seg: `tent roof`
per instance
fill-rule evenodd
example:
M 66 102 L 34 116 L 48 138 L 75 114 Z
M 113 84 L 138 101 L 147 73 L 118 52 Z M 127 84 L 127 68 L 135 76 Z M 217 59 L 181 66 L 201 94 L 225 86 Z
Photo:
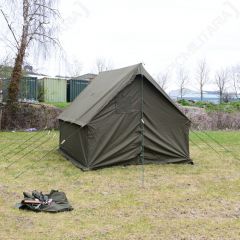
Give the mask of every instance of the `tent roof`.
M 136 65 L 114 70 L 102 72 L 90 83 L 72 103 L 58 118 L 58 119 L 69 122 L 74 123 L 83 127 L 89 123 L 93 118 L 98 113 L 122 90 L 129 84 L 134 80 L 136 75 L 142 75 L 157 88 L 162 95 L 185 117 L 187 118 L 170 98 L 160 87 L 155 81 L 148 73 L 141 64 L 136 64 Z

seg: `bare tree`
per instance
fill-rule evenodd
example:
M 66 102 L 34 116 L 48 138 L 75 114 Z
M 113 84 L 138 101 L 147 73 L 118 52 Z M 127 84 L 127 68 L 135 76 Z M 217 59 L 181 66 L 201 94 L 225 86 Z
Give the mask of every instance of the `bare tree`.
M 215 82 L 218 88 L 219 94 L 219 100 L 221 104 L 223 101 L 223 97 L 226 91 L 226 89 L 229 78 L 228 73 L 229 75 L 229 73 L 227 69 L 222 69 L 218 71 L 217 71 L 215 75 Z
M 201 60 L 200 60 L 197 67 L 196 76 L 196 80 L 199 86 L 200 94 L 201 101 L 203 101 L 203 89 L 205 85 L 209 80 L 209 69 L 208 67 L 205 59 Z
M 233 86 L 233 90 L 236 98 L 239 99 L 240 95 L 240 66 L 238 65 L 239 66 L 232 67 L 230 73 L 230 78 Z
M 108 60 L 108 61 L 104 58 L 97 58 L 96 61 L 96 65 L 98 73 L 109 70 L 113 69 L 113 67 L 111 61 Z
M 169 79 L 169 73 L 167 72 L 165 73 L 159 73 L 156 80 L 157 80 L 157 82 L 161 88 L 165 91 L 166 91 Z
M 69 72 L 71 76 L 72 77 L 78 77 L 81 73 L 83 67 L 82 63 L 77 60 L 75 60 L 70 64 L 69 69 L 68 73 Z
M 6 1 L 2 0 L 5 3 L 1 4 L 6 7 L 13 16 L 12 12 L 20 12 L 20 14 L 15 16 L 16 19 L 10 19 L 7 14 L 7 10 L 0 9 L 0 11 L 5 21 L 12 36 L 16 56 L 15 59 L 8 93 L 9 103 L 17 102 L 17 98 L 19 90 L 19 85 L 22 74 L 22 68 L 26 52 L 32 44 L 36 44 L 39 46 L 43 46 L 45 51 L 49 45 L 59 44 L 58 40 L 54 36 L 55 31 L 54 20 L 58 18 L 59 14 L 55 7 L 57 1 L 53 0 L 24 0 L 20 1 L 14 0 L 8 4 Z M 19 24 L 16 28 L 16 21 Z M 18 29 L 21 29 L 20 33 Z M 12 23 L 15 22 L 15 25 Z
M 185 93 L 186 87 L 187 83 L 188 85 L 189 80 L 189 76 L 188 72 L 183 68 L 185 67 L 180 67 L 177 74 L 178 82 L 178 84 L 180 92 L 180 98 L 182 99 Z

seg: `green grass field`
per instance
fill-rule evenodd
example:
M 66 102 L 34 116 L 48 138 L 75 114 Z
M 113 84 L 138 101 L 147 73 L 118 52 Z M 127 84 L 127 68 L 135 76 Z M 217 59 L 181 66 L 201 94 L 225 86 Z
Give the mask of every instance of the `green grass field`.
M 216 149 L 217 153 L 198 139 L 195 135 L 191 135 L 191 156 L 196 165 L 152 165 L 144 166 L 144 188 L 142 184 L 142 166 L 115 167 L 89 172 L 82 172 L 54 151 L 43 160 L 37 160 L 56 145 L 59 139 L 57 135 L 53 139 L 53 133 L 47 136 L 52 139 L 40 146 L 35 151 L 31 151 L 39 142 L 29 140 L 30 144 L 24 145 L 20 148 L 16 149 L 17 144 L 22 143 L 35 133 L 4 133 L 0 134 L 0 153 L 1 157 L 0 166 L 1 171 L 0 180 L 0 239 L 28 240 L 56 240 L 69 239 L 73 240 L 90 239 L 192 239 L 240 239 L 240 161 L 236 159 L 240 157 L 240 132 L 210 132 L 212 136 L 233 152 L 227 152 L 216 144 L 211 142 L 203 133 L 198 133 Z M 22 191 L 30 191 L 35 189 L 48 193 L 52 188 L 65 191 L 74 209 L 72 212 L 68 212 L 53 214 L 28 212 L 15 209 L 14 205 L 22 199 Z M 14 178 L 25 170 L 23 174 L 17 178 Z M 32 153 L 23 157 L 28 151 Z M 13 165 L 6 169 L 9 164 Z M 21 154 L 16 152 L 22 150 Z
M 70 104 L 69 102 L 46 102 L 46 104 L 52 105 L 58 108 L 63 109 L 67 108 Z

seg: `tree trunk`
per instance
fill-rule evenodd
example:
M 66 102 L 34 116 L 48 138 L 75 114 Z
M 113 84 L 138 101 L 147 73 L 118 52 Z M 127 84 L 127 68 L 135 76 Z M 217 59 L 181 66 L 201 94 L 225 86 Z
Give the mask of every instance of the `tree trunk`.
M 27 30 L 25 26 L 23 26 L 23 33 L 21 39 L 20 46 L 18 50 L 14 65 L 8 90 L 8 97 L 6 109 L 5 114 L 5 119 L 9 122 L 9 126 L 13 129 L 17 127 L 15 121 L 17 114 L 19 106 L 18 105 L 18 97 L 20 82 L 22 75 L 22 67 L 26 50 L 27 46 Z
M 22 76 L 22 69 L 23 59 L 23 55 L 20 50 L 19 51 L 16 58 L 13 70 L 12 72 L 10 84 L 8 90 L 8 103 L 13 104 L 11 103 L 15 103 L 18 101 L 18 97 L 20 81 Z
M 219 93 L 220 99 L 220 103 L 224 102 L 223 101 L 223 92 L 221 90 Z
M 22 33 L 20 41 L 20 44 L 18 48 L 17 54 L 12 72 L 10 84 L 8 90 L 8 102 L 10 105 L 17 102 L 18 100 L 18 95 L 20 82 L 22 75 L 22 67 L 25 54 L 27 46 L 28 41 L 29 27 L 28 17 L 29 11 L 29 0 L 23 0 L 23 22 Z

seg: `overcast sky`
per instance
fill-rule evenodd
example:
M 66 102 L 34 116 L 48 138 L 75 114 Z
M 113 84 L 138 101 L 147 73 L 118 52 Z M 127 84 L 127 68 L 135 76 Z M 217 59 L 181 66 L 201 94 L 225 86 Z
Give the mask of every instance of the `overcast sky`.
M 141 62 L 145 63 L 145 67 L 154 77 L 160 72 L 171 71 L 171 83 L 168 88 L 175 89 L 175 73 L 177 68 L 182 65 L 191 72 L 191 81 L 194 82 L 194 73 L 197 62 L 204 57 L 211 69 L 212 77 L 216 69 L 240 63 L 240 0 L 234 0 L 227 1 L 211 0 L 123 0 L 119 1 L 107 0 L 70 0 L 61 2 L 60 9 L 63 20 L 62 29 L 60 33 L 60 38 L 64 51 L 64 59 L 67 59 L 68 64 L 57 56 L 36 63 L 30 55 L 29 59 L 40 71 L 54 75 L 67 73 L 71 68 L 71 63 L 78 61 L 82 64 L 82 73 L 94 71 L 94 65 L 97 58 L 106 58 L 114 68 L 122 67 Z

